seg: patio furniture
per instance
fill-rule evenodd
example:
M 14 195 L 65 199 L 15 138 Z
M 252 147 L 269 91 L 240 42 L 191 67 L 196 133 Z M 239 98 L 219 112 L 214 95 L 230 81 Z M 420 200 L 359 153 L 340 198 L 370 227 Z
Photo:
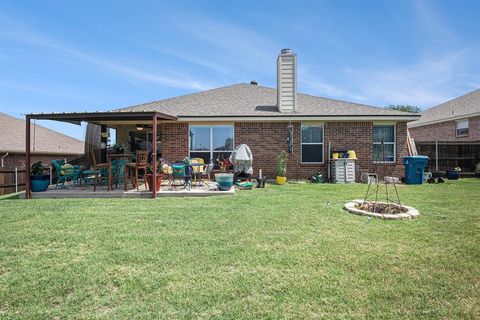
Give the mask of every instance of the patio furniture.
M 65 187 L 65 182 L 72 181 L 74 185 L 76 185 L 81 175 L 80 166 L 76 165 L 72 166 L 72 165 L 67 166 L 64 160 L 53 160 L 52 163 L 57 173 L 57 177 L 56 190 L 60 187 Z
M 107 191 L 110 191 L 112 188 L 112 167 L 111 163 L 97 163 L 96 158 L 95 151 L 92 151 L 91 153 L 93 164 L 94 177 L 93 181 L 94 189 L 94 193 L 96 190 L 97 184 L 102 182 L 100 181 L 105 180 L 107 180 L 108 177 Z M 105 171 L 107 171 L 107 176 L 105 176 Z
M 145 188 L 147 188 L 146 181 L 146 177 L 145 179 L 148 163 L 148 151 L 146 150 L 138 150 L 136 153 L 136 162 L 132 163 L 128 163 L 126 166 L 128 169 L 128 177 L 132 183 L 133 186 L 137 188 L 137 191 L 139 191 L 139 171 L 143 169 L 143 183 L 145 184 Z M 132 170 L 134 171 L 134 179 L 133 181 Z M 132 182 L 135 181 L 135 184 Z
M 108 162 L 112 162 L 112 179 L 115 180 L 116 187 L 118 187 L 118 183 L 124 182 L 124 189 L 127 190 L 127 183 L 126 179 L 127 175 L 127 165 L 131 158 L 133 154 L 125 153 L 123 154 L 108 154 L 107 156 Z
M 172 167 L 172 173 L 170 185 L 170 188 L 172 191 L 175 186 L 175 181 L 178 180 L 182 181 L 182 184 L 178 186 L 182 186 L 185 188 L 189 185 L 188 181 L 188 177 L 187 170 L 187 166 L 184 164 L 173 164 Z
M 202 169 L 200 173 L 194 173 L 195 183 L 197 185 L 203 185 L 205 184 L 205 180 L 210 179 L 210 176 L 213 171 L 214 167 L 214 163 L 209 163 L 211 164 L 204 164 L 202 165 Z M 194 168 L 195 170 L 195 165 Z
M 193 172 L 192 171 L 193 184 L 198 185 L 198 183 L 202 184 L 202 175 L 205 166 L 204 161 L 202 158 L 193 158 L 191 161 L 192 168 Z

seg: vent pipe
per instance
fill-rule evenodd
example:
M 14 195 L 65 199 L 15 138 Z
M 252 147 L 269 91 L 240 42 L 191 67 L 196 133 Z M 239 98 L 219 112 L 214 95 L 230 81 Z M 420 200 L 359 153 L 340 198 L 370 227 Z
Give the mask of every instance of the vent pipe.
M 297 77 L 296 54 L 291 51 L 291 49 L 282 49 L 280 54 L 277 59 L 277 107 L 280 112 L 295 112 L 297 96 Z

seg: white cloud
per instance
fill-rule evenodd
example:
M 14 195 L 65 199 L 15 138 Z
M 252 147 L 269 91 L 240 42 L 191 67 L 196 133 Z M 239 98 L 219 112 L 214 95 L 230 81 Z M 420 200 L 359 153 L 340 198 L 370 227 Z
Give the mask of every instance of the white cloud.
M 360 69 L 347 69 L 346 74 L 351 80 L 352 87 L 350 92 L 357 92 L 361 95 L 368 97 L 369 103 L 378 105 L 397 104 L 412 104 L 423 108 L 430 107 L 450 99 L 462 93 L 456 89 L 464 88 L 480 80 L 473 70 L 467 70 L 468 50 L 462 50 L 453 53 L 441 55 L 437 57 L 427 57 L 414 64 L 401 66 L 385 66 L 376 68 Z
M 74 59 L 99 67 L 103 70 L 107 70 L 127 77 L 145 82 L 152 82 L 171 87 L 200 90 L 211 88 L 211 86 L 202 81 L 193 79 L 190 77 L 184 76 L 180 77 L 176 74 L 162 72 L 162 75 L 137 68 L 131 67 L 129 63 L 118 63 L 108 58 L 99 56 L 52 39 L 32 29 L 27 26 L 8 19 L 4 15 L 0 15 L 3 21 L 0 25 L 0 38 L 10 39 L 31 45 L 47 48 Z

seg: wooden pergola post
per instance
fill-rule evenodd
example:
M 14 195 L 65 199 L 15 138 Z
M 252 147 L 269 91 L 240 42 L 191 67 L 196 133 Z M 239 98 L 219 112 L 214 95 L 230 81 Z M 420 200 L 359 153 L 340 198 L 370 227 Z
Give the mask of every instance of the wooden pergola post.
M 152 150 L 153 171 L 152 178 L 152 184 L 153 186 L 152 191 L 152 198 L 156 199 L 156 185 L 157 177 L 156 179 L 157 171 L 157 116 L 155 113 L 153 116 L 152 123 L 153 127 Z M 148 137 L 148 132 L 147 135 Z
M 31 141 L 30 130 L 30 123 L 31 123 L 29 115 L 26 115 L 26 134 L 25 139 L 26 159 L 25 171 L 26 177 L 26 199 L 31 199 L 30 182 L 30 145 Z

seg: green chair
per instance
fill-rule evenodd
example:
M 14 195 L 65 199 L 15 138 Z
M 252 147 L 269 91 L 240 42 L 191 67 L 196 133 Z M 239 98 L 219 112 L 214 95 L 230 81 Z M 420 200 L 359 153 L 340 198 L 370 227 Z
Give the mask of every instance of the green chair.
M 76 165 L 72 165 L 66 164 L 64 160 L 53 160 L 52 163 L 57 173 L 57 177 L 56 190 L 60 187 L 64 188 L 67 181 L 72 181 L 75 186 L 77 184 L 81 174 L 80 166 Z
M 172 191 L 175 186 L 175 181 L 178 180 L 182 181 L 182 184 L 179 186 L 187 187 L 187 183 L 186 178 L 187 178 L 186 167 L 184 164 L 176 164 L 172 165 L 172 172 L 170 186 Z

